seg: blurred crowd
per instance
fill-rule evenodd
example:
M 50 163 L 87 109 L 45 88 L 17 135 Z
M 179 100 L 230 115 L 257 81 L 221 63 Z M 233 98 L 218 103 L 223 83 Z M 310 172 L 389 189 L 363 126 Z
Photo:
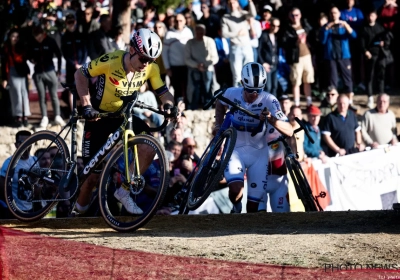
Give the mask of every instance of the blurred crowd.
M 317 145 L 311 145 L 303 136 L 298 136 L 298 150 L 301 160 L 308 158 L 319 158 L 325 161 L 326 157 L 342 155 L 364 150 L 366 146 L 375 148 L 381 145 L 397 143 L 396 118 L 389 109 L 390 97 L 386 93 L 395 87 L 398 74 L 399 57 L 394 50 L 400 46 L 400 30 L 397 0 L 266 0 L 262 1 L 242 0 L 195 0 L 185 7 L 184 2 L 161 13 L 153 6 L 142 0 L 131 0 L 131 34 L 140 28 L 149 28 L 158 34 L 163 42 L 163 52 L 156 62 L 160 68 L 162 77 L 173 91 L 176 100 L 186 109 L 195 110 L 201 108 L 210 98 L 215 89 L 222 87 L 240 86 L 240 72 L 244 64 L 254 61 L 261 63 L 268 74 L 268 80 L 265 90 L 277 96 L 284 110 L 295 127 L 294 117 L 307 114 L 307 124 L 317 140 Z M 60 74 L 62 57 L 66 62 L 65 79 L 68 84 L 74 81 L 73 74 L 85 62 L 118 49 L 127 49 L 127 42 L 123 40 L 124 26 L 113 23 L 108 1 L 59 0 L 2 1 L 1 18 L 0 37 L 4 38 L 1 50 L 1 70 L 2 90 L 8 90 L 10 98 L 14 126 L 27 126 L 31 114 L 28 96 L 28 79 L 32 79 L 38 91 L 40 108 L 42 116 L 39 126 L 46 127 L 50 123 L 46 101 L 46 90 L 50 96 L 54 114 L 54 123 L 62 125 L 69 116 L 61 112 L 57 90 Z M 163 138 L 171 163 L 171 189 L 181 186 L 190 172 L 197 163 L 196 144 L 183 116 L 176 130 L 168 128 Z M 369 108 L 362 121 L 357 121 L 358 108 L 353 103 L 353 95 L 359 92 L 368 94 L 368 98 L 363 105 Z M 139 110 L 135 113 L 152 125 L 159 125 L 163 120 L 148 111 Z M 150 88 L 144 87 L 140 99 L 157 104 Z M 305 97 L 306 107 L 300 108 L 301 95 Z M 27 61 L 34 63 L 34 73 L 30 72 Z M 70 97 L 67 93 L 63 100 L 69 105 Z M 321 102 L 320 106 L 312 106 L 313 101 Z

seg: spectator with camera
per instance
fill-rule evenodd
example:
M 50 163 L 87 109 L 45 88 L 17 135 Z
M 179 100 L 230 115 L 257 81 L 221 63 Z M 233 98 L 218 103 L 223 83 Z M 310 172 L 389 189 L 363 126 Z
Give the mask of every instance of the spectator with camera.
M 343 92 L 347 94 L 349 98 L 350 106 L 354 110 L 358 110 L 351 105 L 354 94 L 353 89 L 351 55 L 350 49 L 349 40 L 354 39 L 358 36 L 349 24 L 345 21 L 340 20 L 340 10 L 336 7 L 332 7 L 330 10 L 331 21 L 322 27 L 323 32 L 321 32 L 321 42 L 324 47 L 324 58 L 329 66 L 330 85 L 338 89 L 339 72 L 344 84 Z

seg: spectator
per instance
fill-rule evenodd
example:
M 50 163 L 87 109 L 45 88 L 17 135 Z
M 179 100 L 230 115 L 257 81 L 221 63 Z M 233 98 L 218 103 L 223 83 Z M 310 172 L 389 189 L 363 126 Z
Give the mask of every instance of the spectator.
M 14 170 L 12 191 L 13 197 L 15 197 L 16 206 L 23 211 L 28 211 L 32 209 L 32 203 L 27 201 L 28 195 L 25 191 L 22 186 L 20 187 L 18 183 L 18 174 L 21 169 L 30 169 L 36 162 L 36 157 L 30 155 L 28 149 L 27 152 L 23 154 L 17 165 L 16 165 Z M 4 162 L 0 172 L 0 183 L 1 189 L 0 193 L 3 197 L 4 192 L 5 182 L 7 170 L 11 160 L 13 156 L 11 156 L 4 161 Z M 15 148 L 17 149 L 31 134 L 31 132 L 26 130 L 21 130 L 16 133 L 15 139 Z M 4 198 L 0 198 L 2 200 Z
M 258 61 L 262 64 L 264 68 L 267 73 L 267 82 L 265 90 L 272 94 L 276 97 L 278 88 L 278 79 L 277 77 L 278 71 L 279 51 L 278 53 L 279 48 L 278 41 L 276 34 L 278 33 L 280 25 L 280 20 L 276 18 L 271 18 L 270 28 L 263 31 L 260 39 L 260 45 L 258 49 Z
M 396 3 L 396 0 L 386 0 L 385 3 L 381 9 L 379 13 L 379 18 L 382 24 L 386 30 L 393 31 L 394 28 L 396 23 L 396 20 L 398 12 L 398 7 Z
M 262 30 L 269 30 L 271 25 L 272 19 L 272 15 L 273 9 L 270 5 L 266 5 L 264 6 L 263 7 L 261 21 L 261 26 Z
M 193 35 L 189 28 L 185 25 L 186 21 L 184 15 L 178 14 L 176 17 L 175 28 L 167 32 L 164 39 L 163 44 L 162 58 L 166 69 L 167 74 L 171 80 L 171 84 L 174 90 L 174 96 L 176 105 L 178 97 L 183 97 L 185 104 L 189 104 L 186 95 L 187 85 L 188 69 L 185 63 L 185 56 L 183 55 L 185 52 L 185 47 L 188 41 L 193 38 Z
M 319 17 L 318 27 L 313 29 L 310 33 L 310 37 L 309 41 L 312 47 L 312 51 L 314 64 L 314 77 L 315 81 L 314 86 L 319 92 L 319 97 L 323 98 L 329 85 L 329 78 L 326 74 L 327 67 L 324 58 L 324 47 L 321 41 L 321 32 L 324 32 L 322 27 L 328 23 L 328 19 L 327 14 L 321 13 Z
M 342 94 L 338 97 L 337 104 L 337 108 L 333 113 L 328 114 L 322 128 L 322 135 L 325 145 L 327 145 L 326 155 L 330 157 L 336 156 L 338 154 L 342 156 L 363 151 L 365 147 L 362 142 L 361 129 L 357 121 L 356 115 L 349 109 L 349 99 L 347 95 Z
M 30 110 L 27 86 L 27 79 L 30 72 L 27 62 L 27 55 L 25 47 L 20 40 L 20 35 L 17 29 L 11 29 L 8 34 L 8 38 L 4 44 L 1 54 L 1 65 L 2 87 L 5 88 L 9 85 L 9 94 L 11 102 L 11 110 L 14 121 L 14 125 L 17 127 L 23 126 L 28 126 L 28 118 L 31 114 Z
M 219 58 L 218 62 L 215 66 L 216 78 L 221 87 L 226 87 L 233 84 L 231 68 L 230 67 L 229 57 L 230 49 L 230 40 L 223 37 L 222 36 L 222 31 L 220 28 L 218 31 L 218 35 L 215 39 L 216 46 Z
M 285 116 L 289 116 L 292 105 L 292 102 L 289 96 L 285 94 L 283 96 L 282 94 L 279 98 L 280 105 Z
M 169 169 L 172 170 L 173 170 L 173 166 L 174 167 L 176 162 L 179 160 L 182 150 L 182 143 L 178 141 L 174 140 L 170 140 L 172 141 L 169 141 L 166 147 L 166 150 L 172 152 L 174 159 L 172 164 L 172 168 Z
M 257 62 L 258 60 L 258 56 L 259 40 L 261 36 L 262 31 L 261 27 L 261 23 L 257 20 L 253 18 L 250 18 L 250 23 L 252 27 L 250 35 L 251 40 L 250 43 L 253 49 L 253 61 Z
M 298 159 L 298 161 L 303 161 L 304 159 L 305 152 L 304 151 L 304 138 L 305 138 L 303 129 L 293 135 L 296 141 L 296 148 Z M 304 119 L 303 118 L 302 115 L 302 111 L 300 107 L 293 105 L 290 110 L 290 112 L 288 116 L 289 117 L 289 121 L 293 128 L 293 131 L 299 128 L 300 126 L 295 119 L 296 117 L 300 120 Z
M 363 139 L 366 145 L 370 146 L 374 149 L 379 147 L 379 145 L 391 144 L 392 145 L 398 143 L 396 134 L 397 136 L 396 116 L 392 111 L 388 109 L 390 104 L 390 96 L 382 92 L 377 98 L 377 104 L 376 108 L 370 110 L 365 112 L 361 125 L 362 129 L 362 133 Z
M 365 89 L 363 84 L 364 78 L 363 72 L 358 70 L 362 67 L 362 58 L 360 46 L 360 36 L 349 42 L 350 44 L 350 51 L 351 55 L 353 83 L 357 84 L 361 89 Z M 355 0 L 347 0 L 347 9 L 341 10 L 340 12 L 341 14 L 340 19 L 347 22 L 354 31 L 359 35 L 363 26 L 364 20 L 364 16 L 361 10 L 355 7 Z
M 128 48 L 128 44 L 126 44 L 123 38 L 123 27 L 120 25 L 118 25 L 113 28 L 111 32 L 112 36 L 112 42 L 111 42 L 113 50 L 127 50 Z
M 148 119 L 153 125 L 157 127 L 160 126 L 163 122 L 163 117 L 160 115 L 151 111 L 151 110 L 139 108 L 140 107 L 136 107 L 133 109 L 133 113 L 141 119 L 144 120 Z M 152 92 L 148 90 L 148 86 L 146 81 L 140 88 L 139 91 L 138 101 L 140 101 L 146 104 L 155 108 L 158 108 L 158 104 L 156 98 Z
M 326 116 L 330 113 L 336 110 L 337 106 L 337 99 L 339 95 L 336 89 L 337 88 L 331 87 L 328 88 L 328 91 L 325 97 L 321 102 L 321 104 L 319 108 L 321 111 L 321 117 L 320 124 L 320 128 L 322 128 L 323 121 Z
M 195 31 L 196 21 L 193 16 L 191 12 L 189 11 L 187 12 L 185 12 L 184 15 L 186 21 L 186 25 L 192 32 L 193 36 L 195 35 Z
M 87 51 L 86 38 L 77 29 L 75 16 L 72 14 L 68 14 L 65 21 L 66 25 L 66 30 L 62 37 L 61 42 L 61 48 L 63 56 L 66 62 L 66 83 L 71 84 L 75 81 L 74 75 L 76 70 L 80 68 L 86 61 L 87 57 Z M 72 95 L 69 91 L 69 104 L 72 112 Z
M 172 129 L 170 132 L 170 139 L 176 141 L 180 143 L 182 143 L 183 139 L 184 139 L 183 136 L 183 132 L 181 128 L 175 128 L 177 129 Z
M 99 29 L 100 28 L 100 24 L 93 18 L 94 8 L 93 4 L 89 1 L 85 6 L 84 15 L 84 19 L 78 18 L 78 30 L 83 34 L 85 38 L 88 38 L 89 34 Z
M 66 124 L 60 115 L 60 106 L 57 93 L 58 79 L 61 69 L 61 52 L 53 38 L 48 37 L 42 27 L 38 26 L 33 29 L 34 39 L 29 49 L 30 51 L 28 55 L 29 60 L 35 65 L 34 70 L 33 79 L 38 92 L 42 117 L 39 127 L 46 128 L 49 122 L 47 114 L 46 93 L 45 87 L 47 87 L 51 98 L 54 114 L 54 122 L 59 125 L 63 126 Z M 57 69 L 56 71 L 53 61 L 53 56 L 57 57 Z
M 155 28 L 154 32 L 159 36 L 162 42 L 164 41 L 164 38 L 167 32 L 167 28 L 165 24 L 161 21 L 156 21 L 155 24 Z M 165 84 L 166 76 L 166 71 L 162 57 L 162 55 L 156 59 L 157 66 L 158 64 L 160 71 L 160 73 L 161 77 Z
M 318 107 L 311 105 L 308 111 L 308 120 L 305 125 L 315 143 L 311 143 L 307 136 L 304 140 L 304 151 L 306 156 L 310 158 L 316 158 L 320 159 L 324 163 L 326 164 L 327 158 L 321 146 L 321 132 L 319 126 L 320 119 L 321 113 L 320 109 Z
M 42 168 L 48 168 L 52 165 L 51 164 L 52 159 L 51 159 L 49 151 L 45 148 L 41 148 L 37 150 L 36 151 L 34 155 L 38 160 L 39 166 Z
M 250 33 L 254 32 L 252 27 L 250 18 L 254 18 L 256 15 L 256 9 L 253 2 L 249 0 L 249 12 L 241 10 L 238 0 L 231 0 L 227 3 L 231 12 L 229 14 L 225 14 L 222 19 L 222 36 L 230 40 L 230 52 L 229 57 L 231 70 L 233 75 L 233 86 L 240 86 L 240 74 L 244 65 L 254 60 L 253 52 L 250 43 Z
M 220 18 L 216 15 L 210 12 L 210 8 L 209 7 L 206 3 L 202 3 L 201 6 L 201 10 L 203 14 L 203 15 L 197 23 L 204 24 L 206 28 L 206 33 L 205 35 L 214 39 L 219 36 L 218 35 L 218 31 L 221 27 L 221 23 Z
M 196 147 L 196 143 L 194 139 L 190 137 L 188 137 L 183 139 L 182 144 L 183 145 L 182 148 L 181 159 L 189 159 L 193 164 L 193 168 L 197 165 L 200 159 L 200 158 L 196 153 L 195 151 Z
M 307 106 L 312 105 L 311 84 L 314 83 L 314 71 L 312 63 L 311 54 L 308 44 L 307 37 L 312 28 L 305 19 L 302 19 L 301 12 L 299 8 L 292 8 L 289 14 L 290 22 L 283 34 L 283 47 L 285 51 L 286 60 L 291 69 L 290 78 L 292 86 L 292 91 L 294 99 L 294 106 L 300 106 L 300 86 L 303 82 L 303 89 L 307 102 Z
M 213 80 L 214 70 L 214 66 L 218 61 L 218 54 L 214 40 L 212 38 L 205 36 L 206 30 L 204 24 L 197 24 L 195 32 L 195 38 L 188 41 L 185 47 L 185 61 L 188 68 L 188 82 L 187 95 L 188 109 L 193 110 L 198 109 L 200 104 L 206 104 L 212 97 L 211 89 Z
M 106 53 L 114 52 L 115 50 L 112 44 L 111 39 L 108 34 L 111 29 L 111 18 L 109 14 L 104 14 L 100 16 L 100 28 L 96 30 L 89 34 L 90 42 L 91 42 L 89 50 L 89 54 L 91 61 L 101 56 Z
M 340 20 L 340 11 L 336 6 L 330 9 L 331 15 L 331 21 L 323 27 L 323 32 L 321 32 L 321 41 L 324 46 L 324 57 L 329 66 L 330 72 L 330 85 L 338 89 L 338 68 L 339 68 L 344 85 L 343 92 L 347 94 L 349 97 L 350 106 L 352 107 L 353 91 L 351 56 L 349 44 L 349 39 L 355 39 L 357 35 L 356 33 L 347 22 Z M 358 110 L 354 106 L 352 110 Z
M 367 84 L 368 106 L 371 110 L 374 106 L 374 99 L 373 95 L 374 91 L 374 85 L 377 84 L 377 93 L 383 93 L 384 91 L 386 60 L 386 54 L 391 56 L 389 46 L 390 42 L 387 38 L 385 28 L 377 22 L 377 15 L 376 11 L 370 11 L 368 18 L 368 23 L 365 24 L 361 38 L 361 45 L 362 51 L 365 55 L 366 59 L 366 66 L 365 71 Z

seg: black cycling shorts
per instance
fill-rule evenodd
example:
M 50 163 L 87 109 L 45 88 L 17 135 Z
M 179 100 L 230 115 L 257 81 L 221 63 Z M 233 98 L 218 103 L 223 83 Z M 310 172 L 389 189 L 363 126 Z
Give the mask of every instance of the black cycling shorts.
M 82 140 L 82 154 L 84 165 L 86 165 L 91 159 L 100 149 L 106 142 L 109 136 L 113 133 L 121 126 L 123 119 L 121 118 L 106 118 L 95 121 L 86 121 L 85 123 L 83 135 Z M 143 133 L 150 134 L 148 125 L 142 120 L 136 116 L 132 116 L 133 130 L 135 134 L 139 134 Z

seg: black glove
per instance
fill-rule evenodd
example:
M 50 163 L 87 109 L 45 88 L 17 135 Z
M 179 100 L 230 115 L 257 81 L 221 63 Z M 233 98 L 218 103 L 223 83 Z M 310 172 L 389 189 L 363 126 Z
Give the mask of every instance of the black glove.
M 88 105 L 83 107 L 83 118 L 87 120 L 92 120 L 98 118 L 99 112 L 92 107 L 91 105 Z

